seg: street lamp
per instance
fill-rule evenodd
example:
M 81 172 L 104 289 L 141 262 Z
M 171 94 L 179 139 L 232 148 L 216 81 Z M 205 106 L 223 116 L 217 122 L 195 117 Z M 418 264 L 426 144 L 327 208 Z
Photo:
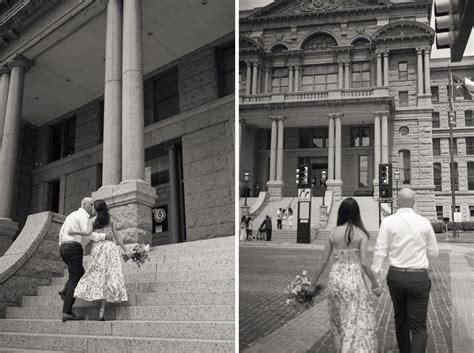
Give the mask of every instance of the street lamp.
M 398 198 L 398 193 L 399 183 L 399 179 L 400 173 L 398 169 L 397 168 L 394 172 L 394 174 L 396 182 L 396 189 L 397 193 L 396 197 Z
M 247 197 L 248 183 L 250 179 L 249 177 L 250 177 L 249 173 L 247 172 L 244 173 L 245 189 L 244 188 L 245 199 L 244 206 L 247 207 Z
M 323 195 L 322 206 L 325 206 L 325 197 L 326 185 L 326 181 L 327 173 L 325 169 L 323 169 L 321 173 L 321 178 L 320 187 L 322 187 L 324 192 Z

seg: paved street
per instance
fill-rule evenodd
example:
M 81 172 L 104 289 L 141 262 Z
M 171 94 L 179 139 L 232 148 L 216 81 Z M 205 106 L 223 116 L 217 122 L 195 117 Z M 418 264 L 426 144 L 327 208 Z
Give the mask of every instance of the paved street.
M 322 253 L 320 246 L 309 246 L 309 249 L 281 246 L 272 246 L 256 247 L 248 246 L 240 246 L 240 350 L 251 352 L 298 352 L 325 353 L 334 351 L 329 325 L 325 295 L 319 297 L 314 307 L 302 313 L 297 312 L 292 306 L 285 305 L 284 289 L 293 276 L 305 269 L 311 272 L 316 261 L 320 260 Z M 472 292 L 474 288 L 472 267 L 474 263 L 474 249 L 471 244 L 440 244 L 442 250 L 439 257 L 431 261 L 433 269 L 433 282 L 428 317 L 428 352 L 469 352 L 474 351 L 472 344 L 473 321 L 472 310 L 473 305 Z M 379 298 L 374 298 L 374 306 L 376 311 L 378 343 L 380 352 L 397 352 L 393 320 L 393 312 L 388 290 Z M 323 283 L 327 275 L 327 270 L 322 279 Z M 453 299 L 453 288 L 456 288 Z

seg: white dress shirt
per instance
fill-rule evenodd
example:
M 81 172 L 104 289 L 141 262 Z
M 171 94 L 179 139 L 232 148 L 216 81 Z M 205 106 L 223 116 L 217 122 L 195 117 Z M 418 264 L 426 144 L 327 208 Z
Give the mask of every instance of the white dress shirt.
M 84 237 L 77 235 L 69 235 L 69 231 L 82 231 L 86 232 L 88 229 L 88 224 L 90 216 L 85 209 L 81 208 L 73 212 L 67 216 L 60 230 L 59 235 L 59 245 L 65 242 L 69 242 L 74 241 L 79 243 L 84 247 L 90 240 L 97 241 L 105 240 L 105 233 L 99 233 L 93 232 L 90 236 Z
M 419 215 L 412 208 L 401 208 L 394 214 L 384 219 L 381 224 L 374 250 L 372 268 L 375 273 L 380 273 L 385 257 L 388 257 L 389 265 L 394 267 L 424 269 L 428 268 L 429 265 L 427 255 L 434 256 L 438 256 L 439 250 L 434 231 L 429 221 L 425 218 Z

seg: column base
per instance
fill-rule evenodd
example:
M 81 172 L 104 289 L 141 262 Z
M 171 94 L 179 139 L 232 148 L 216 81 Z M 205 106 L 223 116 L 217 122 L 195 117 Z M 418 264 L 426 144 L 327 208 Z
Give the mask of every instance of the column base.
M 328 219 L 327 206 L 325 205 L 321 205 L 319 209 L 319 224 L 320 228 L 325 228 L 327 227 Z
M 119 233 L 125 243 L 142 243 L 151 244 L 152 240 L 152 226 L 153 222 L 152 213 L 152 209 L 156 200 L 156 189 L 143 181 L 137 180 L 131 180 L 123 182 L 116 186 L 108 186 L 100 189 L 91 195 L 95 200 L 102 199 L 107 203 L 111 215 Z
M 18 224 L 10 219 L 6 218 L 0 218 L 0 257 L 6 252 L 13 242 L 13 238 L 14 238 L 18 231 Z
M 326 181 L 327 190 L 330 191 L 332 191 L 333 195 L 333 201 L 340 201 L 342 198 L 342 188 L 343 184 L 342 180 L 330 180 Z
M 284 182 L 280 180 L 275 180 L 277 181 L 268 181 L 267 184 L 267 192 L 270 197 L 270 200 L 275 199 L 281 199 L 282 197 Z

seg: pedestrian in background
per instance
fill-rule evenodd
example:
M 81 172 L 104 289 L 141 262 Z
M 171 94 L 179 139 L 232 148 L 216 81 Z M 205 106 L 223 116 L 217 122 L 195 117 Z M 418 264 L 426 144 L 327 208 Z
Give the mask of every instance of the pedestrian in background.
M 282 208 L 279 208 L 278 212 L 277 213 L 277 229 L 282 229 Z
M 287 212 L 284 208 L 282 211 L 282 225 L 281 229 L 285 229 L 287 224 L 288 217 Z
M 266 241 L 271 241 L 272 233 L 272 223 L 271 219 L 269 215 L 266 215 L 266 217 L 262 223 L 260 227 L 262 230 L 263 228 L 265 229 L 266 237 Z
M 253 222 L 251 216 L 247 216 L 246 219 L 246 240 L 249 241 L 252 239 L 252 228 Z
M 246 238 L 246 215 L 244 215 L 241 217 L 240 226 L 240 240 L 245 240 Z
M 291 207 L 289 207 L 288 210 L 288 225 L 290 229 L 291 230 L 292 230 L 293 222 L 293 217 L 294 219 L 293 212 L 293 211 Z

